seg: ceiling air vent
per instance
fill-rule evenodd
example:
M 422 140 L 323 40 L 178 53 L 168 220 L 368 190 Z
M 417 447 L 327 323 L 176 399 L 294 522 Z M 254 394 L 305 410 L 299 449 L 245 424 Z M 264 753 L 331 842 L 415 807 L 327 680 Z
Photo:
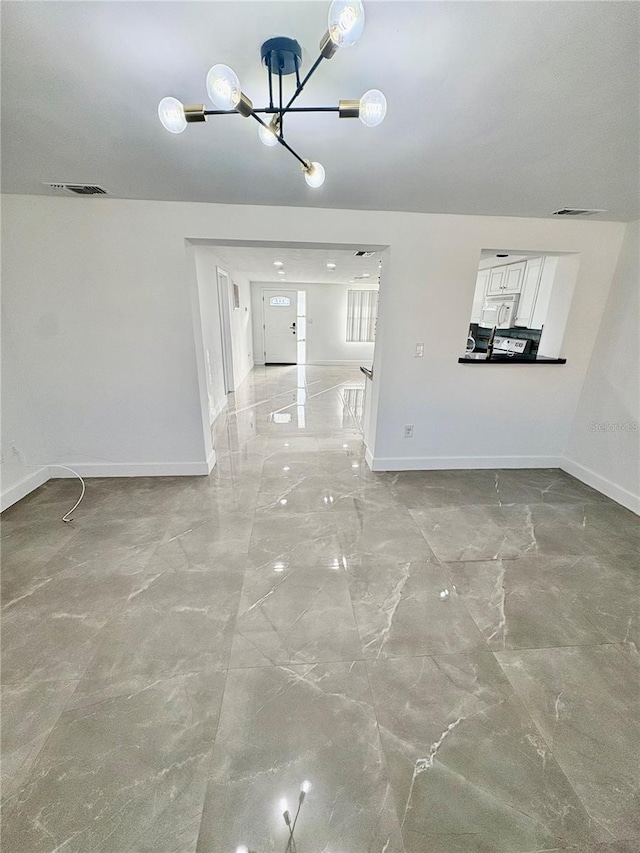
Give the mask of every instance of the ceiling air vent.
M 51 189 L 84 196 L 93 195 L 101 195 L 108 194 L 105 189 L 97 185 L 74 184 L 60 183 L 45 183 L 45 185 Z
M 591 216 L 597 214 L 609 212 L 604 209 L 585 209 L 563 208 L 551 213 L 551 215 L 558 216 Z
M 371 251 L 361 250 L 354 252 L 355 257 L 371 257 L 375 255 L 375 251 Z

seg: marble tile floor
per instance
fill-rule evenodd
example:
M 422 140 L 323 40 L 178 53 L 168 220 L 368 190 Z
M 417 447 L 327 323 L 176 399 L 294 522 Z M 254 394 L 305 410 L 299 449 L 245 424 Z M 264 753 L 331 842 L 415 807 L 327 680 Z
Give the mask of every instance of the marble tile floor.
M 77 496 L 77 481 L 51 481 L 2 515 L 2 851 L 10 853 L 233 853 L 243 844 L 256 853 L 549 853 L 631 853 L 640 851 L 639 771 L 640 729 L 639 518 L 559 470 L 372 473 L 366 466 L 360 429 L 363 375 L 349 368 L 255 368 L 214 426 L 218 464 L 209 478 L 93 479 L 71 526 L 59 520 Z M 302 780 L 312 781 L 291 843 L 282 814 L 284 797 L 294 813 Z

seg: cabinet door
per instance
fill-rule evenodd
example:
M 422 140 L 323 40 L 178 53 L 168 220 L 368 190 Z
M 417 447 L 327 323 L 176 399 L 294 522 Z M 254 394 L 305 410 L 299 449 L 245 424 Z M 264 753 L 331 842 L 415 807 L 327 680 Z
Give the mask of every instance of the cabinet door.
M 526 262 L 521 262 L 506 267 L 503 292 L 508 293 L 520 293 L 521 291 L 525 270 Z
M 481 321 L 482 309 L 488 284 L 490 271 L 488 270 L 481 270 L 478 272 L 472 308 L 471 323 L 478 323 Z
M 505 271 L 506 267 L 502 267 L 498 268 L 490 269 L 490 275 L 487 293 L 491 295 L 500 295 L 504 290 Z
M 535 307 L 543 263 L 543 258 L 536 258 L 526 262 L 526 266 L 521 294 L 518 305 L 518 309 L 515 324 L 516 326 L 530 327 Z

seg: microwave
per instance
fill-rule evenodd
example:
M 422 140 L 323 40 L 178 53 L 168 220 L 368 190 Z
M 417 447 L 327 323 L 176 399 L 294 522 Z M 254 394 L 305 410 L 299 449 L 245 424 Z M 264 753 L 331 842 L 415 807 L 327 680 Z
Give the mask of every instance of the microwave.
M 479 326 L 485 328 L 491 328 L 496 327 L 500 329 L 510 328 L 515 322 L 519 298 L 519 294 L 507 294 L 499 296 L 490 296 L 486 297 L 482 308 Z

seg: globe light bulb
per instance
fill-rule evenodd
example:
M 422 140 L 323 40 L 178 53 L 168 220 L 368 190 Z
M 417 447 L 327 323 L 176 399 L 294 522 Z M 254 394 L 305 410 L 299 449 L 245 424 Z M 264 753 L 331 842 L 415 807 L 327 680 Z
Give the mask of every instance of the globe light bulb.
M 278 144 L 278 140 L 271 128 L 261 125 L 259 125 L 258 133 L 260 141 L 265 145 L 269 147 L 274 146 Z
M 233 70 L 225 64 L 217 64 L 212 67 L 207 74 L 206 83 L 208 95 L 210 99 L 219 110 L 233 110 L 239 102 L 242 94 L 239 79 Z
M 305 180 L 308 186 L 312 188 L 318 188 L 325 182 L 325 168 L 318 162 L 313 161 L 309 169 L 305 170 L 304 175 Z
M 310 791 L 312 787 L 312 783 L 308 780 L 304 780 L 301 785 L 301 791 L 305 793 L 305 794 L 309 792 Z
M 363 33 L 365 20 L 362 0 L 333 0 L 329 11 L 328 20 L 329 34 L 332 42 L 339 47 L 349 47 L 356 43 Z
M 161 122 L 165 129 L 174 134 L 181 133 L 186 129 L 187 125 L 185 117 L 183 104 L 175 98 L 171 97 L 165 97 L 160 102 L 158 106 L 158 115 Z
M 245 845 L 241 845 L 237 848 L 236 853 L 249 853 L 249 848 Z
M 373 127 L 378 125 L 384 120 L 387 109 L 387 102 L 384 95 L 380 90 L 372 89 L 366 92 L 361 98 L 359 104 L 359 117 L 361 122 L 368 127 Z

